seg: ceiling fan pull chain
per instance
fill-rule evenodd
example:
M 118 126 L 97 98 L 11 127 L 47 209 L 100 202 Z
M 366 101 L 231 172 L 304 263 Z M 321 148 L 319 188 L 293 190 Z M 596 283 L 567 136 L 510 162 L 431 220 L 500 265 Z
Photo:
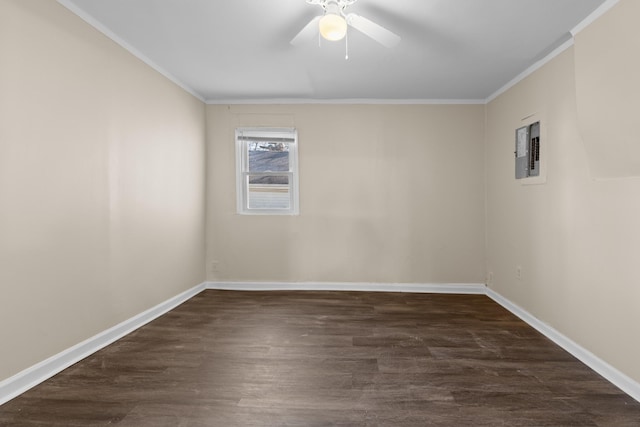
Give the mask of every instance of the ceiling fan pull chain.
M 345 50 L 346 54 L 345 55 L 345 60 L 348 60 L 349 56 L 348 55 L 348 30 L 345 35 Z

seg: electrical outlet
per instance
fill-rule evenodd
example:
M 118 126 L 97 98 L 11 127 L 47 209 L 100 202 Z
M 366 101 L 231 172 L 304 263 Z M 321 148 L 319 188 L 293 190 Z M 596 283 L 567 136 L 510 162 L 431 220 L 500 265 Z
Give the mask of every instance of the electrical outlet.
M 522 268 L 521 266 L 517 266 L 516 269 L 516 278 L 519 280 L 523 279 L 522 278 Z

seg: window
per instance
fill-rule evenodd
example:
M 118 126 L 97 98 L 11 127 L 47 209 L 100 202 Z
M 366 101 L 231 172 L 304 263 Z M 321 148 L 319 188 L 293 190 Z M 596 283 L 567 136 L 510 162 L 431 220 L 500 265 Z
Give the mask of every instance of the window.
M 297 141 L 297 131 L 292 128 L 237 128 L 236 133 L 237 203 L 237 211 L 241 214 L 282 214 L 297 215 L 299 211 L 298 194 Z

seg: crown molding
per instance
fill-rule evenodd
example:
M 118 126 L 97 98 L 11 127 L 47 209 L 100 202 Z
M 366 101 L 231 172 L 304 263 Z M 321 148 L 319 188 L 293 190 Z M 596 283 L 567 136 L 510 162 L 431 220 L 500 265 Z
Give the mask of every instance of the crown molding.
M 574 45 L 574 40 L 571 38 L 556 48 L 543 58 L 536 62 L 488 97 L 483 101 L 486 105 L 519 83 L 527 77 L 535 72 L 566 50 Z
M 532 65 L 513 79 L 485 99 L 483 103 L 487 104 L 501 95 L 549 62 L 567 49 L 574 45 L 574 38 L 578 33 L 591 24 L 617 4 L 620 0 L 606 0 L 603 4 L 594 11 L 570 31 L 571 39 L 560 45 L 543 58 Z
M 312 99 L 290 98 L 274 98 L 272 99 L 208 99 L 204 102 L 209 105 L 287 105 L 310 104 L 314 105 L 319 104 L 342 105 L 481 105 L 485 104 L 485 99 L 374 99 L 362 98 L 340 99 Z
M 363 98 L 341 99 L 311 99 L 289 98 L 249 99 L 225 99 L 205 98 L 179 79 L 158 65 L 153 61 L 75 4 L 73 0 L 56 0 L 63 6 L 156 71 L 201 101 L 209 105 L 301 105 L 305 104 L 316 105 L 328 104 L 335 105 L 486 105 L 510 89 L 570 47 L 574 44 L 573 37 L 616 5 L 620 0 L 607 0 L 570 31 L 572 38 L 529 67 L 506 84 L 484 99 L 375 99 Z
M 571 30 L 572 37 L 574 37 L 580 32 L 612 8 L 620 1 L 618 0 L 606 0 L 605 2 L 588 16 L 580 23 Z
M 57 0 L 57 2 L 79 17 L 81 19 L 130 53 L 137 58 L 175 84 L 187 92 L 201 101 L 205 102 L 204 98 L 191 88 L 179 79 L 158 65 L 144 54 L 117 35 L 107 27 L 85 12 L 71 0 Z

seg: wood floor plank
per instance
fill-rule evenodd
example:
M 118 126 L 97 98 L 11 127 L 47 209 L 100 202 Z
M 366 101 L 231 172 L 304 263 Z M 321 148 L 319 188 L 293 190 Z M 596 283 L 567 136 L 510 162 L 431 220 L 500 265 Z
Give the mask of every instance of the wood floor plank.
M 363 292 L 242 292 L 209 290 L 0 407 L 0 426 L 23 427 L 46 426 L 196 427 L 203 426 L 616 426 L 640 426 L 640 405 L 543 336 L 484 295 L 411 294 Z

